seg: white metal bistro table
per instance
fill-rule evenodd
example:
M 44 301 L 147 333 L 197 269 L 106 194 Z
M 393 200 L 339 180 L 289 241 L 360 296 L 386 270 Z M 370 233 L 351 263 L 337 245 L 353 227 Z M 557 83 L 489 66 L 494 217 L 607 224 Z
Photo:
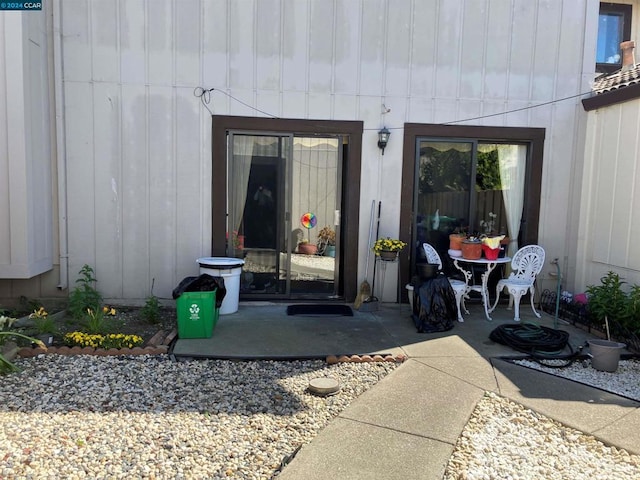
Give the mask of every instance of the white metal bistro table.
M 511 257 L 506 257 L 498 258 L 494 260 L 490 260 L 486 258 L 482 258 L 475 260 L 467 259 L 450 255 L 456 268 L 464 275 L 468 290 L 472 290 L 480 293 L 482 297 L 482 301 L 484 308 L 487 320 L 491 321 L 492 319 L 489 314 L 489 301 L 488 282 L 490 274 L 498 264 L 505 264 L 511 262 Z M 486 266 L 486 270 L 481 274 L 481 285 L 470 284 L 473 277 L 473 271 L 467 269 L 459 264 L 463 263 L 475 265 L 482 265 Z

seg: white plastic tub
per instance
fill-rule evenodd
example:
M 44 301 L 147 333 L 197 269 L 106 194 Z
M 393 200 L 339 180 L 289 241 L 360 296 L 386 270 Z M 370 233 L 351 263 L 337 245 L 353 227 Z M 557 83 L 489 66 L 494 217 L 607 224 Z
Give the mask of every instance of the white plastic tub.
M 216 277 L 223 277 L 226 293 L 219 311 L 219 315 L 237 313 L 239 305 L 240 278 L 245 260 L 229 257 L 202 257 L 197 259 L 200 269 L 200 274 L 207 274 Z
M 412 313 L 413 311 L 413 305 L 414 289 L 413 285 L 409 284 L 406 284 L 405 287 L 406 291 L 407 290 L 409 302 L 411 310 Z

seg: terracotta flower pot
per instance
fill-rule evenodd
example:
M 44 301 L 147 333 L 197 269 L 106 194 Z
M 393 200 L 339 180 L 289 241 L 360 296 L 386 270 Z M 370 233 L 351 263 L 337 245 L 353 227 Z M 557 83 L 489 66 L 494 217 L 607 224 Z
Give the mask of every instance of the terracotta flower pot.
M 482 243 L 479 241 L 463 241 L 461 251 L 462 249 L 462 258 L 470 260 L 477 260 L 481 258 L 482 252 Z
M 299 244 L 298 245 L 298 253 L 308 255 L 315 255 L 317 252 L 317 247 L 315 244 L 307 243 L 301 243 Z
M 461 250 L 462 248 L 462 243 L 465 238 L 465 236 L 460 234 L 451 234 L 449 235 L 450 243 L 450 247 L 448 247 L 452 250 Z

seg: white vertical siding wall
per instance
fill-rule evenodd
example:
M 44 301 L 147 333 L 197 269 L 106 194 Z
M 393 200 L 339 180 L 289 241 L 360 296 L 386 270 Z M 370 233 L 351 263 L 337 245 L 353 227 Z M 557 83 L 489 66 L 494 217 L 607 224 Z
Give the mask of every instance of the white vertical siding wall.
M 21 279 L 20 281 L 0 280 L 0 298 L 14 298 L 52 288 L 50 275 L 38 276 L 53 269 L 54 249 L 58 246 L 54 235 L 54 207 L 56 203 L 53 187 L 54 158 L 52 144 L 51 91 L 46 11 L 28 12 L 0 12 L 0 279 Z
M 600 284 L 599 279 L 609 271 L 615 271 L 629 284 L 640 284 L 640 251 L 637 247 L 637 240 L 640 236 L 640 172 L 638 165 L 640 154 L 640 99 L 589 112 L 587 128 L 588 141 L 585 156 L 585 172 L 583 181 L 581 219 L 579 234 L 582 240 L 579 245 L 578 254 L 577 288 L 582 291 L 586 286 Z
M 582 111 L 576 98 L 532 109 L 520 110 L 588 90 L 585 72 L 593 73 L 594 63 L 583 64 L 584 51 L 595 50 L 595 36 L 584 37 L 587 20 L 597 21 L 597 0 L 224 0 L 65 0 L 61 5 L 65 127 L 68 173 L 70 270 L 73 275 L 85 262 L 94 265 L 102 294 L 115 298 L 145 298 L 155 278 L 155 294 L 166 298 L 181 278 L 198 272 L 194 259 L 210 252 L 211 182 L 210 113 L 193 94 L 194 87 L 215 88 L 207 107 L 217 114 L 364 120 L 360 270 L 364 270 L 370 200 L 383 200 L 380 235 L 398 235 L 402 124 L 406 122 L 460 122 L 478 125 L 543 127 L 547 129 L 540 236 L 551 258 L 566 255 L 565 232 L 571 228 L 569 180 L 582 147 L 574 141 Z M 385 124 L 393 133 L 383 158 L 376 145 L 377 131 Z M 390 297 L 395 295 L 395 288 L 384 288 Z M 394 283 L 395 273 L 385 275 Z M 382 104 L 391 110 L 383 115 Z

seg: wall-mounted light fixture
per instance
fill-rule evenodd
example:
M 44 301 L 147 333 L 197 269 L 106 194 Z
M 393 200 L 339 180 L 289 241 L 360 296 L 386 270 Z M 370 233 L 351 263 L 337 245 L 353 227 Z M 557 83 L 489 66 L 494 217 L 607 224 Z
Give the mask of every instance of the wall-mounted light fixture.
M 378 133 L 378 146 L 382 151 L 382 155 L 384 155 L 384 151 L 387 145 L 390 135 L 390 131 L 385 127 L 383 127 Z

